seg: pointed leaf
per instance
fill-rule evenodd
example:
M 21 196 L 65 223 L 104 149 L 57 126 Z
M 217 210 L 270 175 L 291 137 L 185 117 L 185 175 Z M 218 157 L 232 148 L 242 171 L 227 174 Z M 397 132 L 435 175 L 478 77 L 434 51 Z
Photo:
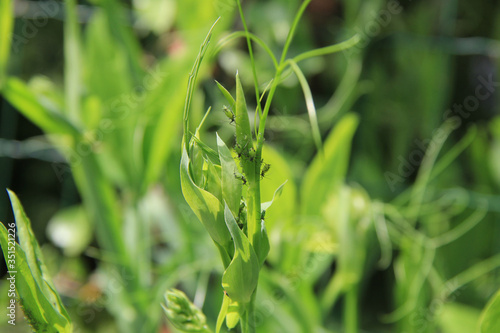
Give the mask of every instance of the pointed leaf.
M 0 239 L 5 259 L 8 265 L 8 270 L 13 272 L 16 277 L 16 289 L 21 300 L 21 304 L 30 323 L 34 329 L 38 327 L 44 328 L 49 332 L 71 332 L 71 322 L 46 268 L 41 250 L 31 228 L 30 222 L 26 215 L 20 202 L 14 192 L 7 190 L 11 200 L 15 218 L 19 244 L 13 242 L 3 224 L 1 226 Z M 13 263 L 10 255 L 15 250 L 16 255 Z M 37 332 L 42 330 L 35 329 Z
M 240 202 L 242 191 L 242 182 L 234 176 L 239 172 L 237 166 L 232 156 L 230 151 L 227 147 L 222 139 L 217 135 L 217 140 L 220 162 L 221 160 L 222 174 L 222 185 L 223 199 L 228 205 L 230 209 L 234 216 L 238 216 L 240 206 Z
M 6 83 L 2 92 L 6 99 L 15 107 L 27 118 L 47 133 L 52 134 L 64 134 L 79 135 L 78 129 L 58 113 L 50 111 L 38 101 L 36 97 L 22 81 L 16 78 L 10 78 Z
M 191 177 L 189 170 L 190 160 L 183 146 L 183 150 L 181 162 L 181 185 L 183 194 L 185 199 L 195 214 L 206 228 L 213 240 L 223 247 L 230 242 L 231 237 L 224 221 L 223 209 L 221 204 L 215 196 L 196 185 Z
M 271 201 L 265 202 L 261 204 L 261 210 L 264 211 L 268 209 L 271 206 L 275 199 L 279 198 L 281 195 L 282 194 L 284 185 L 288 182 L 286 181 L 278 187 L 274 193 L 273 197 Z
M 41 286 L 47 282 L 43 280 L 35 278 L 29 265 L 25 253 L 18 244 L 9 239 L 9 233 L 3 224 L 0 222 L 0 242 L 3 252 L 4 257 L 8 265 L 9 271 L 12 271 L 8 278 L 15 276 L 15 281 L 16 289 L 20 302 L 20 304 L 31 327 L 36 332 L 61 333 L 61 332 L 68 333 L 72 332 L 71 323 L 69 317 L 64 309 L 64 314 L 57 306 L 62 304 L 53 305 L 50 299 L 53 294 L 48 295 L 44 293 Z M 9 257 L 15 250 L 15 264 L 11 267 L 9 261 Z
M 324 146 L 324 154 L 318 154 L 313 161 L 306 173 L 302 187 L 302 198 L 304 215 L 319 215 L 322 207 L 331 192 L 336 191 L 342 183 L 346 175 L 349 160 L 351 141 L 358 123 L 358 119 L 356 115 L 352 114 L 348 114 L 337 124 L 326 140 Z
M 236 104 L 235 100 L 226 88 L 221 85 L 217 80 L 216 83 L 219 89 L 223 95 L 226 99 L 229 104 L 230 104 L 231 110 L 235 110 L 235 106 Z

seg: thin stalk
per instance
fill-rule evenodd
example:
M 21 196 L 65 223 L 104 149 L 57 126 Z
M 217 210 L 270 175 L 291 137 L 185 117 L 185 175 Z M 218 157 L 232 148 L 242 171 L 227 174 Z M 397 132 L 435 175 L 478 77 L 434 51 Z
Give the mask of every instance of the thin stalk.
M 294 19 L 293 23 L 289 32 L 285 43 L 280 61 L 280 64 L 283 64 L 285 61 L 287 53 L 293 39 L 295 32 L 295 31 L 302 16 L 304 12 L 311 0 L 305 0 L 302 4 Z
M 355 34 L 354 36 L 347 40 L 343 42 L 329 46 L 305 52 L 293 58 L 293 61 L 297 63 L 303 60 L 310 58 L 319 56 L 326 55 L 347 49 L 357 44 L 360 40 L 359 34 Z
M 260 98 L 259 86 L 258 85 L 258 80 L 255 63 L 254 55 L 248 28 L 244 16 L 240 0 L 237 0 L 238 7 L 240 15 L 246 36 L 248 51 L 249 49 L 249 54 L 251 62 L 252 72 L 254 81 L 254 85 L 257 107 L 257 112 L 260 116 L 262 112 L 259 98 Z
M 276 58 L 271 50 L 264 41 L 255 35 L 250 32 L 242 31 L 236 31 L 227 36 L 219 41 L 212 54 L 213 57 L 220 52 L 224 45 L 234 39 L 242 37 L 249 38 L 261 47 L 268 54 L 272 61 L 276 70 L 278 67 L 278 62 Z
M 347 292 L 345 296 L 344 311 L 344 324 L 346 333 L 358 333 L 358 299 L 359 287 L 357 284 L 350 288 Z
M 276 71 L 273 81 L 264 109 L 261 119 L 260 119 L 258 135 L 257 141 L 256 154 L 257 161 L 260 161 L 262 153 L 262 149 L 264 140 L 264 133 L 266 122 L 267 117 L 270 109 L 271 103 L 280 80 L 279 79 L 282 73 L 286 66 L 286 57 L 294 35 L 299 22 L 306 8 L 311 0 L 305 0 L 302 4 L 294 19 L 293 23 L 289 32 L 283 49 L 278 68 Z
M 260 186 L 260 168 L 254 167 L 254 170 L 248 170 L 252 173 L 247 174 L 248 182 L 247 198 L 248 226 L 248 237 L 251 243 L 254 247 L 259 248 L 260 246 L 261 234 L 260 227 L 261 209 Z M 261 165 L 256 161 L 260 161 L 260 157 L 255 159 L 256 164 Z

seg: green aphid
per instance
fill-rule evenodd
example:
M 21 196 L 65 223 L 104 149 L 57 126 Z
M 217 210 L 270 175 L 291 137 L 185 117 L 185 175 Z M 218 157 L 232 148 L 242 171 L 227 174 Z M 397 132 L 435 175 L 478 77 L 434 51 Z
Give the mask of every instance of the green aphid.
M 223 111 L 226 116 L 230 121 L 230 124 L 234 123 L 236 117 L 234 113 L 229 107 L 225 106 L 223 106 Z
M 246 177 L 244 175 L 240 174 L 234 173 L 235 178 L 241 180 L 243 183 L 243 185 L 246 185 L 247 181 Z
M 262 166 L 261 172 L 261 176 L 263 179 L 265 175 L 269 170 L 271 166 L 270 164 L 266 163 L 265 162 Z
M 251 162 L 253 162 L 255 158 L 256 154 L 256 152 L 254 148 L 253 147 L 249 149 L 248 154 L 248 160 Z
M 265 218 L 266 210 L 262 210 L 261 215 L 261 220 L 265 220 Z

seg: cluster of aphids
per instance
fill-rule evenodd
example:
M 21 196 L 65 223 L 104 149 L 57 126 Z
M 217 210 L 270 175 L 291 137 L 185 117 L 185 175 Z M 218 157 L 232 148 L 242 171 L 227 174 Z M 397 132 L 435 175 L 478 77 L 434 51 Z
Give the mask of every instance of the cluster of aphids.
M 252 162 L 254 161 L 256 156 L 256 152 L 254 148 L 246 149 L 246 146 L 242 146 L 235 142 L 234 148 L 238 158 L 240 159 L 240 166 L 242 159 Z M 223 106 L 223 111 L 226 116 L 230 121 L 230 124 L 235 123 L 236 116 L 234 112 L 227 106 Z M 266 173 L 270 170 L 271 164 L 265 163 L 261 160 L 259 164 L 261 167 L 260 174 L 263 179 Z M 245 175 L 235 173 L 235 178 L 240 179 L 245 186 L 247 182 Z
M 247 209 L 244 200 L 241 200 L 238 215 L 236 219 L 236 221 L 238 225 L 241 230 L 245 231 L 247 218 Z M 265 218 L 266 210 L 262 210 L 261 213 L 260 219 L 265 222 Z
M 234 148 L 238 158 L 240 159 L 240 166 L 241 164 L 241 160 L 246 160 L 252 162 L 255 160 L 256 154 L 255 150 L 253 147 L 247 150 L 242 147 L 237 143 L 235 143 Z M 264 178 L 266 174 L 270 169 L 271 165 L 269 163 L 265 163 L 261 159 L 259 164 L 261 168 L 260 173 L 261 178 Z M 244 185 L 248 182 L 247 181 L 244 175 L 235 173 L 235 178 L 236 178 L 242 181 Z
M 247 215 L 247 211 L 245 203 L 243 200 L 241 200 L 239 209 L 238 216 L 236 220 L 238 225 L 241 230 L 243 230 L 246 225 Z

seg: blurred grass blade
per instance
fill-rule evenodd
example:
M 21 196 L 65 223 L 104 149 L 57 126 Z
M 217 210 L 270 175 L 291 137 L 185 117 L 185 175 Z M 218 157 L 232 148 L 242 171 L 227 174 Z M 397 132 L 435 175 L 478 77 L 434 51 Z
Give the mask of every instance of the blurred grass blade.
M 218 54 L 226 44 L 237 38 L 250 38 L 254 42 L 260 46 L 261 46 L 264 51 L 268 54 L 272 61 L 275 69 L 279 68 L 277 60 L 275 56 L 271 50 L 264 41 L 255 35 L 250 32 L 241 31 L 237 31 L 232 33 L 220 40 L 216 46 L 212 54 L 213 57 Z
M 431 239 L 430 241 L 432 245 L 437 248 L 443 246 L 452 242 L 459 238 L 475 227 L 479 222 L 481 222 L 488 212 L 488 202 L 485 200 L 478 203 L 479 206 L 477 210 L 471 214 L 468 218 L 456 227 L 450 230 L 443 234 Z
M 446 121 L 432 138 L 432 143 L 434 144 L 433 149 L 427 149 L 424 157 L 420 166 L 414 186 L 412 188 L 409 205 L 411 212 L 411 216 L 417 217 L 425 197 L 426 190 L 431 180 L 432 171 L 438 156 L 446 140 L 454 129 L 453 121 Z M 413 226 L 416 222 L 416 218 L 412 222 Z
M 245 304 L 250 302 L 253 293 L 258 283 L 259 269 L 259 261 L 256 254 L 247 237 L 238 226 L 229 208 L 226 203 L 224 213 L 225 221 L 233 239 L 235 252 L 234 256 L 230 264 L 225 271 L 222 278 L 222 285 L 231 300 Z
M 99 3 L 103 8 L 106 13 L 107 18 L 108 28 L 121 51 L 127 58 L 129 71 L 132 77 L 132 79 L 136 84 L 141 79 L 143 70 L 141 68 L 141 47 L 130 26 L 125 7 L 117 0 L 104 0 Z
M 81 74 L 82 67 L 81 56 L 81 50 L 79 26 L 76 8 L 76 0 L 67 0 L 65 4 L 66 18 L 64 28 L 64 48 L 65 64 L 64 71 L 65 79 L 64 77 L 65 92 L 66 114 L 71 120 L 79 125 L 80 115 Z
M 29 323 L 35 332 L 71 332 L 71 321 L 67 312 L 55 288 L 46 268 L 40 248 L 31 228 L 29 219 L 27 217 L 22 206 L 17 197 L 12 191 L 8 190 L 8 193 L 11 200 L 16 222 L 17 232 L 19 240 L 19 244 L 13 242 L 4 226 L 0 222 L 0 241 L 5 259 L 8 264 L 8 270 L 14 272 L 16 279 L 16 289 L 24 311 Z M 15 263 L 10 264 L 9 252 L 14 251 L 14 247 L 16 252 Z
M 7 100 L 23 114 L 27 118 L 42 129 L 49 134 L 67 134 L 75 136 L 79 136 L 79 130 L 72 124 L 58 113 L 52 112 L 45 107 L 38 101 L 36 97 L 29 89 L 24 82 L 16 78 L 10 78 L 4 87 L 3 94 Z
M 309 117 L 312 130 L 313 138 L 318 151 L 322 152 L 322 147 L 321 136 L 315 107 L 314 102 L 310 88 L 306 78 L 298 66 L 294 61 L 288 60 L 299 81 L 304 94 L 305 99 Z
M 7 65 L 9 57 L 11 51 L 11 47 L 13 27 L 14 18 L 13 17 L 14 12 L 13 5 L 14 1 L 10 0 L 0 0 L 0 90 L 1 90 L 5 82 L 7 75 Z
M 479 322 L 479 333 L 495 333 L 500 332 L 500 289 L 491 299 L 484 309 L 481 315 Z
M 339 121 L 326 140 L 324 146 L 324 155 L 319 154 L 315 157 L 305 175 L 302 187 L 302 191 L 303 213 L 307 215 L 319 215 L 322 207 L 331 192 L 336 191 L 344 180 L 346 175 L 349 159 L 351 143 L 353 136 L 358 124 L 358 117 L 353 114 L 348 114 Z
M 293 58 L 293 62 L 297 63 L 303 60 L 310 58 L 334 53 L 348 49 L 356 45 L 361 40 L 360 36 L 357 34 L 347 40 L 337 44 L 317 49 L 306 52 L 299 55 Z
M 91 220 L 94 221 L 97 233 L 97 239 L 101 247 L 113 255 L 113 264 L 122 265 L 129 269 L 131 264 L 123 237 L 121 216 L 118 205 L 118 201 L 113 187 L 100 168 L 94 154 L 81 156 L 80 164 L 76 162 L 71 164 L 74 179 L 82 195 L 85 206 L 89 210 Z

